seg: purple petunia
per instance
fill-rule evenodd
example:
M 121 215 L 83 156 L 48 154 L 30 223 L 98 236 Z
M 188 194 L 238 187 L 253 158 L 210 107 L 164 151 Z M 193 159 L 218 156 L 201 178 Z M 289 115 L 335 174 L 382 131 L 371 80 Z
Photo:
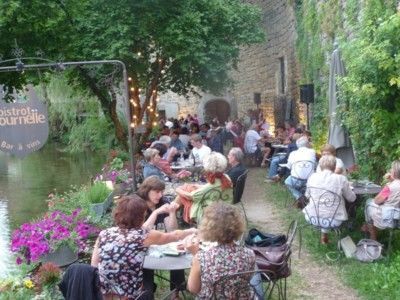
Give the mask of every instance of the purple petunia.
M 86 246 L 85 240 L 92 234 L 99 232 L 99 229 L 87 223 L 86 220 L 79 217 L 80 209 L 76 209 L 69 216 L 59 211 L 55 211 L 50 214 L 46 214 L 43 218 L 37 221 L 21 225 L 19 229 L 13 231 L 11 243 L 11 251 L 19 254 L 16 260 L 17 264 L 20 264 L 24 261 L 28 263 L 37 261 L 40 257 L 54 250 L 58 246 L 60 242 L 69 240 L 73 238 L 75 243 L 80 251 L 84 250 Z

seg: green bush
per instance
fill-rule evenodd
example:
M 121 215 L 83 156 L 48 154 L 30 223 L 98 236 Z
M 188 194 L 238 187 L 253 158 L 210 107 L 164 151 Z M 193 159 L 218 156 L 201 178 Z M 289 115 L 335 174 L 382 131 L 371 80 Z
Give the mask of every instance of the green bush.
M 94 184 L 89 187 L 85 194 L 85 196 L 90 203 L 100 203 L 104 201 L 110 193 L 111 192 L 104 182 L 95 182 Z

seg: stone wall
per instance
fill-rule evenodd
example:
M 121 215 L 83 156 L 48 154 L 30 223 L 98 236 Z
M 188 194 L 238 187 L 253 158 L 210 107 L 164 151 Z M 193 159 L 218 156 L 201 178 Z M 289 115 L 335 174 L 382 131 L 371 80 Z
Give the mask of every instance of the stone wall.
M 247 1 L 258 6 L 263 10 L 262 23 L 266 33 L 266 40 L 264 44 L 252 46 L 242 49 L 238 67 L 238 71 L 234 73 L 234 78 L 236 82 L 234 89 L 232 93 L 237 102 L 239 116 L 244 115 L 249 107 L 256 107 L 253 101 L 253 96 L 255 92 L 261 93 L 261 103 L 260 107 L 271 124 L 281 123 L 288 118 L 298 119 L 300 113 L 300 119 L 303 120 L 303 109 L 299 102 L 298 79 L 298 66 L 295 55 L 295 45 L 296 35 L 294 9 L 284 0 L 251 0 Z M 281 67 L 283 67 L 284 77 L 284 81 L 281 80 Z
M 175 101 L 179 102 L 179 115 L 185 115 L 189 113 L 197 113 L 200 118 L 204 118 L 204 108 L 206 103 L 215 99 L 222 99 L 231 105 L 231 117 L 242 117 L 250 109 L 255 109 L 254 98 L 254 93 L 261 93 L 261 102 L 260 107 L 273 128 L 275 124 L 282 123 L 284 119 L 293 118 L 304 122 L 304 105 L 299 103 L 298 79 L 298 66 L 295 56 L 295 42 L 296 36 L 294 11 L 286 0 L 248 0 L 248 2 L 259 6 L 262 10 L 262 23 L 266 33 L 265 43 L 242 48 L 240 55 L 240 60 L 237 71 L 232 74 L 235 81 L 234 87 L 224 95 L 217 97 L 207 94 L 191 97 L 187 100 L 177 96 L 165 95 L 161 97 L 161 102 L 168 102 Z M 283 65 L 284 79 L 282 84 L 281 71 Z

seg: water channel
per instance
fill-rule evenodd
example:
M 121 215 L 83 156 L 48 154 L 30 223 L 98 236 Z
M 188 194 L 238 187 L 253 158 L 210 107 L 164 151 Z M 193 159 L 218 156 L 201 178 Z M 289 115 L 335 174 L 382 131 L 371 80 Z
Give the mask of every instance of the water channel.
M 10 156 L 0 151 L 0 278 L 3 277 L 14 268 L 14 259 L 9 251 L 10 236 L 13 229 L 39 216 L 48 209 L 46 200 L 49 193 L 56 191 L 61 193 L 69 189 L 71 185 L 80 185 L 89 181 L 101 168 L 105 160 L 104 156 L 89 152 L 73 155 L 60 151 L 58 144 L 48 144 L 44 148 L 21 159 Z

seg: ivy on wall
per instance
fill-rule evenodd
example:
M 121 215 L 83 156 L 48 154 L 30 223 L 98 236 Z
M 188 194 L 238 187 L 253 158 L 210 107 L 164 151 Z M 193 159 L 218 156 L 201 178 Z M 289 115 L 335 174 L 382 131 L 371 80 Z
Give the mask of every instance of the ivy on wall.
M 312 127 L 314 139 L 318 141 L 316 146 L 327 141 L 328 125 L 328 103 L 327 96 L 329 69 L 329 58 L 333 48 L 334 40 L 339 42 L 347 72 L 347 76 L 339 80 L 342 95 L 345 100 L 340 109 L 344 125 L 348 128 L 353 141 L 361 174 L 375 180 L 379 179 L 393 160 L 400 159 L 400 116 L 400 14 L 395 11 L 397 1 L 391 0 L 370 0 L 366 1 L 354 0 L 341 1 L 337 0 L 318 1 L 314 0 L 296 1 L 297 31 L 298 36 L 297 45 L 297 51 L 303 82 L 313 82 L 316 89 L 316 96 L 313 114 Z

